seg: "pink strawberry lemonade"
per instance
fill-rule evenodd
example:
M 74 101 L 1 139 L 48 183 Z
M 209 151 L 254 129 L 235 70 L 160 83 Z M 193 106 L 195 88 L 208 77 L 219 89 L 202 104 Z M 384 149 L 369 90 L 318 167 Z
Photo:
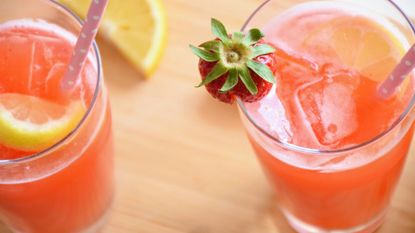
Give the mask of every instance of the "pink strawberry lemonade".
M 405 39 L 390 23 L 350 7 L 329 3 L 307 3 L 295 7 L 285 12 L 267 24 L 264 29 L 267 40 L 277 46 L 277 84 L 268 96 L 256 103 L 244 105 L 254 122 L 281 143 L 276 143 L 254 129 L 250 123 L 247 124 L 249 137 L 263 167 L 277 192 L 277 198 L 281 208 L 294 227 L 326 230 L 355 229 L 373 224 L 372 230 L 378 226 L 389 204 L 394 189 L 401 173 L 414 130 L 409 126 L 400 134 L 387 134 L 383 140 L 358 149 L 335 153 L 325 153 L 317 151 L 336 151 L 356 146 L 371 140 L 390 128 L 403 112 L 414 92 L 409 79 L 392 99 L 382 100 L 377 95 L 377 88 L 380 82 L 386 78 L 409 45 Z
M 69 61 L 76 38 L 73 34 L 58 26 L 41 20 L 34 20 L 24 19 L 5 22 L 0 25 L 0 95 L 11 93 L 34 97 L 63 106 L 74 101 L 81 101 L 86 109 L 94 103 L 88 117 L 76 133 L 63 144 L 32 159 L 24 160 L 28 156 L 36 155 L 42 151 L 28 151 L 10 147 L 0 142 L 0 219 L 17 232 L 38 233 L 66 233 L 83 232 L 93 229 L 93 225 L 100 221 L 108 209 L 112 201 L 113 193 L 113 152 L 110 109 L 105 88 L 100 86 L 96 99 L 93 100 L 96 86 L 98 66 L 92 51 L 84 68 L 74 91 L 69 96 L 61 90 L 60 83 Z M 24 159 L 19 162 L 12 159 Z M 31 114 L 29 109 L 26 114 Z

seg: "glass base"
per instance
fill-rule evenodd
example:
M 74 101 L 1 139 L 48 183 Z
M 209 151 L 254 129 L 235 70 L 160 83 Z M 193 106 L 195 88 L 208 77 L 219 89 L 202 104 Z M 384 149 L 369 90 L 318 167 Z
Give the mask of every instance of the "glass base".
M 84 233 L 100 233 L 103 229 L 108 221 L 111 214 L 111 211 L 112 207 L 108 208 L 101 218 L 92 225 L 87 229 L 81 232 Z
M 376 231 L 382 224 L 384 220 L 387 211 L 384 211 L 376 217 L 374 218 L 366 224 L 346 229 L 325 229 L 314 226 L 301 221 L 289 213 L 285 211 L 283 211 L 284 216 L 286 217 L 290 225 L 299 233 L 372 233 Z
M 86 229 L 79 233 L 100 233 L 103 229 L 108 221 L 109 218 L 111 214 L 112 204 L 101 217 L 94 223 Z M 10 228 L 11 233 L 25 233 L 20 231 Z

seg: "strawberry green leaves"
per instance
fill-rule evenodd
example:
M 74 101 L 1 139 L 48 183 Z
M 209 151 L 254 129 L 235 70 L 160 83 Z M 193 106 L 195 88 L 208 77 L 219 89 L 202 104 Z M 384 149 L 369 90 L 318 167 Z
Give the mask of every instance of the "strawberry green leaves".
M 202 59 L 209 62 L 214 62 L 219 60 L 219 57 L 217 53 L 212 53 L 208 51 L 200 49 L 194 46 L 190 45 L 192 52 Z
M 242 41 L 244 38 L 244 34 L 241 32 L 234 32 L 232 38 L 233 40 L 238 41 Z
M 264 35 L 259 29 L 253 28 L 255 29 L 250 29 L 245 37 L 243 41 L 244 44 L 248 45 L 252 45 L 256 43 L 265 36 Z
M 220 39 L 223 43 L 228 44 L 230 43 L 230 39 L 228 35 L 227 31 L 224 25 L 219 21 L 213 18 L 211 20 L 211 28 L 213 35 L 214 35 Z
M 252 52 L 250 58 L 252 59 L 257 57 L 263 55 L 269 54 L 275 52 L 275 48 L 267 44 L 264 44 L 260 45 L 253 47 Z
M 212 70 L 206 77 L 197 87 L 202 87 L 200 86 L 206 85 L 213 81 L 217 79 L 221 76 L 228 72 L 227 68 L 221 63 L 217 63 Z
M 273 74 L 269 68 L 265 65 L 261 63 L 250 60 L 247 61 L 247 66 L 254 72 L 259 76 L 265 80 L 271 83 L 275 84 L 275 79 Z
M 201 47 L 208 51 L 210 51 L 218 53 L 221 45 L 220 41 L 214 40 L 210 41 L 208 41 L 198 46 Z
M 227 92 L 231 90 L 237 85 L 239 80 L 238 75 L 238 70 L 236 69 L 231 69 L 229 72 L 229 76 L 228 78 L 220 90 L 222 92 Z
M 222 92 L 229 92 L 241 81 L 248 91 L 253 95 L 257 94 L 258 89 L 251 75 L 255 74 L 267 82 L 274 84 L 275 80 L 272 72 L 268 66 L 253 60 L 259 56 L 275 53 L 275 48 L 270 45 L 261 43 L 260 42 L 264 35 L 259 29 L 254 28 L 245 33 L 241 32 L 236 32 L 230 35 L 223 24 L 219 20 L 211 19 L 211 31 L 218 38 L 213 40 L 205 42 L 197 47 L 190 45 L 191 51 L 203 61 L 216 63 L 213 68 L 204 79 L 197 87 L 209 84 L 221 77 L 227 77 L 220 90 Z
M 252 95 L 253 95 L 257 94 L 258 90 L 256 86 L 254 81 L 253 81 L 251 76 L 247 67 L 244 67 L 239 70 L 239 75 L 241 79 L 245 86 Z

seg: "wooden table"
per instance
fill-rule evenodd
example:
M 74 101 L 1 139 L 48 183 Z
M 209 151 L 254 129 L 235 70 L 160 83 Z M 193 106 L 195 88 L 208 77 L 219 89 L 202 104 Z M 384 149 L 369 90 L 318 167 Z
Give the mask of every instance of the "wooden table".
M 293 233 L 277 209 L 272 199 L 272 193 L 261 171 L 245 136 L 235 106 L 231 107 L 212 100 L 206 92 L 192 88 L 199 80 L 196 67 L 197 61 L 188 48 L 189 43 L 195 44 L 211 37 L 209 21 L 210 17 L 216 17 L 223 20 L 232 30 L 237 29 L 246 17 L 259 2 L 258 0 L 164 0 L 167 6 L 170 31 L 169 44 L 161 67 L 152 80 L 144 81 L 139 75 L 108 42 L 100 41 L 104 61 L 106 81 L 110 92 L 114 118 L 114 127 L 116 143 L 116 168 L 117 190 L 115 202 L 109 223 L 103 233 Z M 415 156 L 412 150 L 386 222 L 379 233 L 415 233 Z M 4 233 L 9 232 L 3 228 L 0 232 Z

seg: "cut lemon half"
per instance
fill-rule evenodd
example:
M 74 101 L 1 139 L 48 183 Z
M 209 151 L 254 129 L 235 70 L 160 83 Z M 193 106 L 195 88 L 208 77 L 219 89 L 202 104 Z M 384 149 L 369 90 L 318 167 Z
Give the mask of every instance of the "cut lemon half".
M 67 106 L 60 105 L 32 96 L 20 94 L 7 93 L 5 94 L 0 94 L 0 144 L 15 149 L 23 151 L 40 151 L 52 146 L 71 132 L 81 120 L 85 112 L 84 108 L 80 101 L 74 102 Z
M 101 27 L 103 35 L 115 44 L 130 62 L 140 69 L 144 71 L 147 77 L 151 77 L 161 61 L 162 55 L 166 45 L 167 39 L 167 24 L 165 11 L 161 0 L 117 0 L 115 1 L 110 1 L 104 16 L 102 27 Z M 91 0 L 60 0 L 82 16 L 85 17 Z

